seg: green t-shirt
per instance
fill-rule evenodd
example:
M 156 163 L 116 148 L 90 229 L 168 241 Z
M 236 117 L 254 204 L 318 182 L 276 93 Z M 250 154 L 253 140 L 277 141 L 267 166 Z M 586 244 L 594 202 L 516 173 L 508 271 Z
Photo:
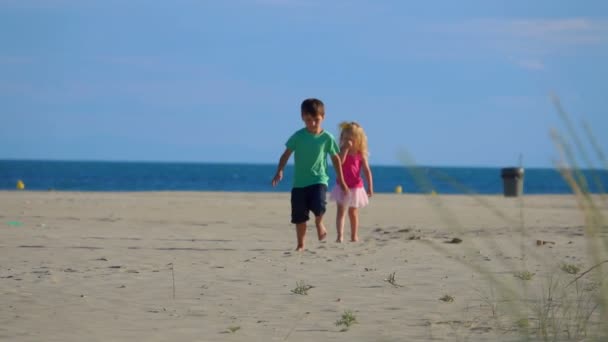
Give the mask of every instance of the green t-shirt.
M 323 184 L 328 185 L 329 177 L 327 171 L 327 156 L 335 155 L 339 153 L 339 148 L 334 138 L 330 133 L 323 131 L 316 135 L 309 133 L 305 127 L 294 133 L 287 141 L 286 146 L 288 149 L 294 152 L 294 178 L 293 187 L 298 188 L 316 184 Z

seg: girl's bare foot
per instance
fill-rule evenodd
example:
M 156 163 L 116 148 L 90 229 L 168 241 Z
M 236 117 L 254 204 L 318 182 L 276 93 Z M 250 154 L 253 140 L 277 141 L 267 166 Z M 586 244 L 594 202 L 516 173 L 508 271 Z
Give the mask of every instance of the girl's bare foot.
M 304 250 L 304 246 L 302 246 L 298 245 L 296 249 L 296 251 L 297 251 L 299 252 Z
M 342 236 L 338 236 L 336 240 L 337 243 L 341 243 L 343 242 L 343 238 Z
M 352 237 L 351 240 L 351 242 L 358 242 L 359 240 L 359 238 L 357 237 Z

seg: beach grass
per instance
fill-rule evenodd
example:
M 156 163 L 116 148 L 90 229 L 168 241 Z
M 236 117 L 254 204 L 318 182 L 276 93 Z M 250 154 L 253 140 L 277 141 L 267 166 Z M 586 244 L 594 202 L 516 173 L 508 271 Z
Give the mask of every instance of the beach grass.
M 567 112 L 563 109 L 557 97 L 552 97 L 553 103 L 567 131 L 566 136 L 553 129 L 550 134 L 560 157 L 555 162 L 555 166 L 571 189 L 576 199 L 577 206 L 584 219 L 585 251 L 592 263 L 589 268 L 563 261 L 555 260 L 535 250 L 531 238 L 527 235 L 524 207 L 525 196 L 518 196 L 519 217 L 514 219 L 485 199 L 446 175 L 436 174 L 440 179 L 472 197 L 481 206 L 513 228 L 517 228 L 520 235 L 520 256 L 517 260 L 503 260 L 503 265 L 519 281 L 513 282 L 500 276 L 482 263 L 472 262 L 473 258 L 459 259 L 484 280 L 489 291 L 480 291 L 480 297 L 494 323 L 494 331 L 500 336 L 511 334 L 515 340 L 530 341 L 608 341 L 608 226 L 602 210 L 608 202 L 601 181 L 594 171 L 599 169 L 591 163 L 591 159 L 582 139 L 576 131 Z M 434 210 L 451 232 L 461 235 L 466 231 L 455 214 L 442 204 L 441 198 L 433 187 L 427 175 L 422 173 L 410 156 L 404 152 L 402 158 L 417 185 L 425 193 Z M 608 163 L 588 124 L 583 122 L 584 135 L 604 170 L 608 169 Z M 500 251 L 501 247 L 493 237 L 481 239 L 483 246 L 469 244 L 462 247 L 472 256 L 481 246 Z M 449 255 L 452 251 L 439 244 L 429 245 L 443 254 Z M 542 265 L 542 275 L 528 270 L 531 264 Z M 590 181 L 599 189 L 599 194 L 592 194 L 589 189 Z M 535 245 L 540 246 L 547 244 L 555 245 L 555 242 L 537 240 Z M 439 299 L 449 303 L 455 299 L 450 295 L 445 295 Z M 583 168 L 592 170 L 590 180 L 582 172 Z

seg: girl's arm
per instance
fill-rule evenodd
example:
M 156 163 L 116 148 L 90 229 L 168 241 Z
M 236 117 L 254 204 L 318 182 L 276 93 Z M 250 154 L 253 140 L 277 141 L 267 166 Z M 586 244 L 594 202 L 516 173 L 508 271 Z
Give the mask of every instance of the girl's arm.
M 352 146 L 352 142 L 351 140 L 347 140 L 343 142 L 340 148 L 340 154 L 339 152 L 340 157 L 341 165 L 345 162 L 346 158 L 346 156 Z
M 337 155 L 332 155 L 331 158 L 336 174 L 337 182 L 345 194 L 349 193 L 349 190 L 346 184 L 343 176 L 342 167 L 342 162 L 340 157 L 339 154 L 335 154 Z
M 368 161 L 367 157 L 362 157 L 362 161 L 363 171 L 365 177 L 367 181 L 368 189 L 367 193 L 369 197 L 372 197 L 374 191 L 372 174 Z

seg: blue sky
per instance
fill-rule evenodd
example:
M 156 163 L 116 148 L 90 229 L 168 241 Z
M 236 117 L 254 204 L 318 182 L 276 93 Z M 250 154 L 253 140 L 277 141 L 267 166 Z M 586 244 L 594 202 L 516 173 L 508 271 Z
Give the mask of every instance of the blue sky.
M 407 151 L 418 164 L 445 166 L 515 166 L 522 154 L 524 166 L 549 166 L 559 156 L 549 135 L 551 127 L 566 133 L 549 95 L 556 94 L 577 128 L 583 119 L 590 124 L 599 145 L 608 151 L 608 97 L 606 91 L 608 71 L 608 1 L 536 1 L 276 0 L 177 0 L 173 1 L 113 0 L 0 0 L 0 159 L 61 159 L 276 163 L 291 132 L 303 127 L 298 106 L 305 97 L 318 97 L 327 104 L 324 128 L 337 135 L 337 123 L 343 120 L 358 120 L 368 132 L 372 164 L 384 165 L 399 164 L 401 151 Z

